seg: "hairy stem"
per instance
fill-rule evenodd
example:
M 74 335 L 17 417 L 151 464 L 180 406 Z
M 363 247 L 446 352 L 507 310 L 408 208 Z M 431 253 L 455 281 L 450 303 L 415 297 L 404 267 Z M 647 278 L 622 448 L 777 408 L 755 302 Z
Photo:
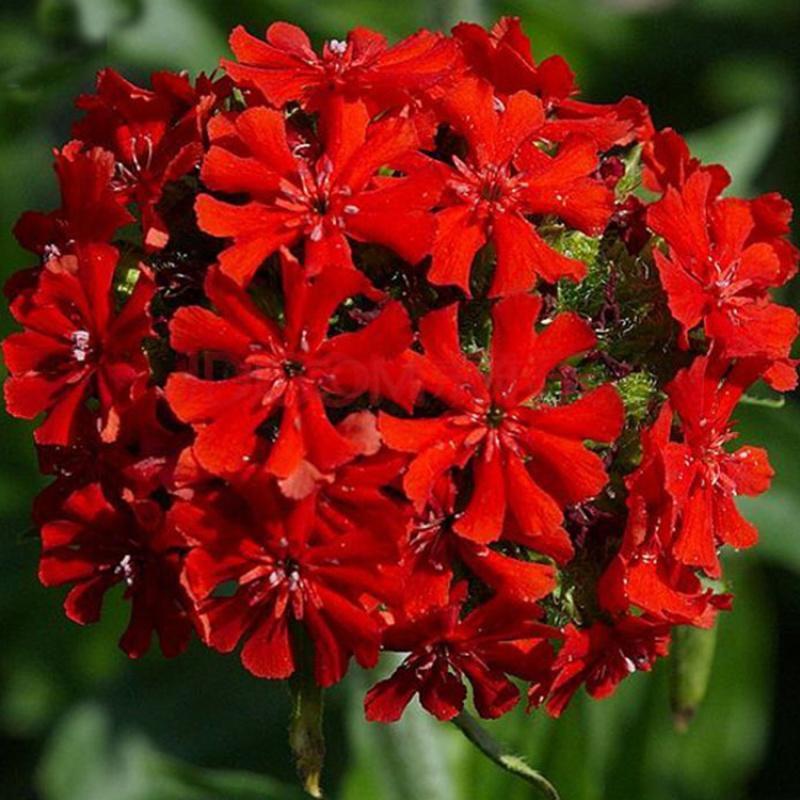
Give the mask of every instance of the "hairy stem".
M 555 788 L 543 775 L 526 764 L 522 757 L 506 752 L 502 744 L 495 740 L 467 711 L 463 711 L 452 720 L 470 742 L 474 745 L 487 757 L 503 769 L 532 785 L 537 789 L 541 796 L 550 800 L 560 800 L 559 794 Z

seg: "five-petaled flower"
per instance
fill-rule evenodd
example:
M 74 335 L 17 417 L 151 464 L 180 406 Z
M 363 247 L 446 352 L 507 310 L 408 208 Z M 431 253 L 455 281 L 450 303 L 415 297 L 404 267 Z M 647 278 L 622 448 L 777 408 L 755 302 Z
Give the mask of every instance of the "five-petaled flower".
M 395 622 L 384 632 L 384 648 L 409 654 L 393 674 L 370 689 L 365 700 L 366 717 L 371 721 L 389 722 L 398 720 L 413 696 L 418 693 L 423 707 L 441 721 L 452 719 L 462 710 L 466 697 L 465 678 L 472 685 L 475 706 L 481 716 L 494 719 L 509 711 L 520 700 L 519 688 L 508 678 L 509 674 L 528 680 L 539 674 L 553 653 L 547 638 L 556 632 L 539 621 L 541 613 L 535 604 L 520 604 L 499 596 L 464 614 L 464 606 L 467 596 L 467 585 L 455 584 L 447 604 L 431 607 L 415 616 Z M 553 587 L 544 586 L 543 596 Z
M 39 574 L 42 583 L 49 586 L 73 585 L 66 598 L 65 609 L 69 618 L 83 625 L 99 620 L 104 594 L 115 585 L 124 586 L 124 598 L 132 604 L 130 621 L 119 646 L 131 657 L 141 656 L 148 650 L 153 632 L 157 634 L 163 653 L 173 657 L 184 650 L 191 636 L 193 626 L 188 598 L 180 583 L 180 562 L 185 542 L 177 533 L 158 502 L 148 499 L 112 504 L 105 496 L 99 484 L 93 483 L 78 490 L 65 501 L 60 516 L 42 525 L 42 555 Z
M 395 105 L 404 105 L 420 90 L 441 82 L 456 63 L 457 53 L 453 43 L 441 35 L 422 30 L 390 48 L 384 35 L 362 28 L 356 28 L 343 40 L 332 39 L 325 43 L 321 56 L 315 52 L 306 33 L 296 26 L 279 22 L 268 27 L 264 40 L 258 39 L 239 26 L 231 33 L 230 45 L 239 63 L 228 60 L 222 62 L 227 74 L 242 85 L 257 88 L 271 105 L 281 108 L 294 101 L 311 110 L 319 110 L 340 98 L 368 102 L 379 110 Z
M 453 528 L 461 536 L 484 544 L 505 537 L 563 562 L 569 559 L 574 550 L 562 525 L 564 507 L 596 496 L 608 482 L 602 459 L 583 445 L 587 439 L 608 443 L 617 437 L 623 424 L 623 407 L 617 392 L 609 385 L 597 388 L 570 405 L 555 407 L 531 403 L 541 395 L 550 372 L 564 360 L 593 347 L 597 340 L 588 325 L 573 314 L 561 314 L 539 334 L 534 328 L 542 303 L 536 296 L 520 294 L 496 303 L 492 313 L 494 325 L 491 350 L 491 374 L 489 380 L 463 355 L 458 336 L 457 305 L 428 314 L 420 323 L 420 339 L 425 351 L 425 365 L 421 368 L 423 388 L 446 403 L 447 412 L 432 418 L 401 419 L 384 413 L 379 424 L 386 444 L 395 449 L 415 454 L 403 482 L 406 493 L 420 510 L 426 506 L 440 477 L 453 468 L 471 468 L 473 491 Z
M 419 262 L 429 251 L 434 223 L 429 211 L 438 198 L 439 181 L 432 163 L 417 153 L 418 139 L 413 124 L 406 118 L 389 117 L 372 123 L 365 104 L 357 103 L 337 104 L 321 122 L 321 141 L 302 140 L 290 148 L 290 139 L 297 135 L 282 112 L 262 107 L 249 108 L 233 120 L 221 115 L 213 120 L 209 130 L 212 146 L 204 160 L 201 177 L 208 188 L 229 194 L 246 194 L 250 200 L 238 206 L 204 193 L 197 198 L 198 221 L 202 230 L 219 237 L 231 237 L 234 243 L 220 254 L 221 271 L 243 284 L 247 284 L 265 259 L 281 247 L 304 244 L 304 265 L 312 276 L 327 267 L 353 267 L 349 238 L 387 246 L 411 264 Z M 381 171 L 390 167 L 408 171 L 403 177 L 390 177 Z
M 31 419 L 44 412 L 47 417 L 36 432 L 36 441 L 42 445 L 68 445 L 77 433 L 81 414 L 90 398 L 98 403 L 100 414 L 98 423 L 104 440 L 113 440 L 117 435 L 120 414 L 146 387 L 151 375 L 142 342 L 151 332 L 148 308 L 155 287 L 146 270 L 141 270 L 132 293 L 119 312 L 115 311 L 114 274 L 118 259 L 118 251 L 107 245 L 91 245 L 79 250 L 76 267 L 71 259 L 52 259 L 42 272 L 35 289 L 21 293 L 11 304 L 12 315 L 25 327 L 24 332 L 11 334 L 3 343 L 3 357 L 11 375 L 4 386 L 7 410 L 16 416 Z
M 237 284 L 212 267 L 207 276 L 206 292 L 219 311 L 219 316 L 204 308 L 192 306 L 179 309 L 171 324 L 171 344 L 179 353 L 206 354 L 230 367 L 234 374 L 215 381 L 180 371 L 170 376 L 166 391 L 172 408 L 181 419 L 193 425 L 197 433 L 194 449 L 200 464 L 216 474 L 233 474 L 262 453 L 266 459 L 265 468 L 278 477 L 288 479 L 307 461 L 321 471 L 331 471 L 361 453 L 359 443 L 338 431 L 326 413 L 326 402 L 351 403 L 364 394 L 388 394 L 406 403 L 413 402 L 415 380 L 404 369 L 403 356 L 413 338 L 407 313 L 398 302 L 388 302 L 371 322 L 358 330 L 327 337 L 330 319 L 343 301 L 355 295 L 381 297 L 358 271 L 332 268 L 311 279 L 292 256 L 284 252 L 282 269 L 286 317 L 282 327 L 261 312 Z M 274 437 L 259 434 L 266 422 L 275 424 Z
M 456 284 L 469 294 L 471 265 L 479 249 L 490 240 L 497 252 L 497 261 L 489 296 L 501 296 L 532 289 L 538 276 L 551 283 L 564 276 L 578 281 L 585 275 L 586 264 L 559 253 L 547 244 L 527 216 L 552 216 L 594 236 L 604 230 L 613 208 L 613 194 L 593 175 L 598 165 L 597 147 L 591 139 L 571 137 L 562 143 L 554 156 L 545 151 L 538 137 L 546 118 L 540 99 L 522 90 L 501 102 L 488 83 L 467 79 L 442 99 L 443 115 L 466 140 L 469 149 L 464 160 L 455 154 L 438 215 L 429 280 L 436 285 Z
M 292 504 L 286 501 L 273 479 L 261 477 L 240 486 L 238 492 L 225 490 L 196 495 L 192 502 L 180 504 L 174 511 L 175 524 L 195 546 L 187 557 L 186 582 L 198 604 L 203 638 L 215 649 L 229 653 L 243 638 L 242 663 L 258 677 L 287 678 L 297 669 L 297 641 L 292 639 L 294 624 L 303 626 L 314 644 L 314 674 L 320 686 L 329 686 L 343 678 L 351 655 L 364 667 L 374 666 L 378 658 L 381 624 L 375 611 L 379 602 L 393 601 L 399 589 L 391 567 L 398 559 L 397 543 L 372 528 L 355 527 L 346 533 L 332 538 L 320 534 L 314 494 Z M 235 581 L 233 593 L 216 590 Z
M 716 179 L 712 172 L 696 170 L 680 189 L 668 185 L 664 197 L 649 210 L 648 219 L 652 230 L 664 238 L 668 246 L 668 256 L 656 249 L 655 260 L 674 316 L 682 326 L 684 346 L 690 331 L 702 324 L 707 337 L 713 340 L 727 357 L 762 356 L 774 360 L 786 357 L 798 332 L 798 318 L 794 310 L 771 302 L 768 288 L 783 285 L 797 271 L 797 252 L 783 239 L 786 229 L 779 224 L 788 204 L 775 195 L 749 200 L 734 198 L 718 198 L 712 195 Z M 761 222 L 765 205 L 773 206 L 768 224 Z

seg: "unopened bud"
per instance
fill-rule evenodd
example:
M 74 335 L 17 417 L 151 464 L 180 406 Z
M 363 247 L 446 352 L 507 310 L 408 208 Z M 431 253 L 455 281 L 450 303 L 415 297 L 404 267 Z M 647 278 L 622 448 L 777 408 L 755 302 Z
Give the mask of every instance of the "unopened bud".
M 705 629 L 682 626 L 673 630 L 673 642 L 670 662 L 670 701 L 675 729 L 685 733 L 706 693 L 713 663 L 717 633 L 716 628 Z

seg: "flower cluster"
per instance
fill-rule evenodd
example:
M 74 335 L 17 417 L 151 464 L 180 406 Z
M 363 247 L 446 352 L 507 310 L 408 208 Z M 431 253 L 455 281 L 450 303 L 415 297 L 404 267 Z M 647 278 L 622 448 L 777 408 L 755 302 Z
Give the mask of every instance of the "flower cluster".
M 794 276 L 799 256 L 787 239 L 791 207 L 775 193 L 747 200 L 724 196 L 728 174 L 691 157 L 678 133 L 654 130 L 645 105 L 630 97 L 608 106 L 579 101 L 573 73 L 559 56 L 536 63 L 517 19 L 502 19 L 491 31 L 461 23 L 450 36 L 422 31 L 391 47 L 381 35 L 361 28 L 316 50 L 300 28 L 276 22 L 261 39 L 237 27 L 220 77 L 155 74 L 149 90 L 132 85 L 110 69 L 100 73 L 96 94 L 80 98 L 73 140 L 54 154 L 62 204 L 54 212 L 23 214 L 15 235 L 39 261 L 6 284 L 11 311 L 23 329 L 4 340 L 6 408 L 18 418 L 43 418 L 34 435 L 43 472 L 55 477 L 33 507 L 42 542 L 40 580 L 68 588 L 66 614 L 81 625 L 98 620 L 105 592 L 119 584 L 132 612 L 119 646 L 132 658 L 145 653 L 155 632 L 166 656 L 181 653 L 193 635 L 220 652 L 239 650 L 242 664 L 256 676 L 284 680 L 303 667 L 303 653 L 311 652 L 315 681 L 324 688 L 342 680 L 351 659 L 370 669 L 383 651 L 399 652 L 396 671 L 369 690 L 364 703 L 369 720 L 396 721 L 414 696 L 441 721 L 459 715 L 469 690 L 478 714 L 497 718 L 518 703 L 524 685 L 528 703 L 559 715 L 581 684 L 596 698 L 610 694 L 622 679 L 666 654 L 674 625 L 709 627 L 732 600 L 721 577 L 720 548 L 753 546 L 758 532 L 736 511 L 735 496 L 762 494 L 773 477 L 766 452 L 734 444 L 733 408 L 757 379 L 782 392 L 795 387 L 798 317 L 768 294 Z

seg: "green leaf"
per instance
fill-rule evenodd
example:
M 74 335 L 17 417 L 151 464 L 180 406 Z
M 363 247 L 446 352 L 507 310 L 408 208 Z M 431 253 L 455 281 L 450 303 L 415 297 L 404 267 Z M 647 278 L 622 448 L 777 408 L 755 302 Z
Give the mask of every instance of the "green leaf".
M 800 532 L 796 529 L 800 518 L 800 463 L 797 455 L 800 451 L 800 410 L 795 403 L 788 403 L 785 408 L 778 410 L 766 409 L 750 406 L 739 406 L 736 411 L 740 433 L 739 443 L 748 443 L 766 448 L 775 473 L 771 487 L 766 493 L 754 498 L 739 497 L 739 506 L 744 516 L 759 528 L 760 542 L 746 557 L 759 557 L 800 572 Z
M 727 565 L 727 576 L 733 581 L 736 597 L 733 611 L 721 615 L 719 621 L 719 649 L 706 698 L 699 709 L 687 734 L 674 731 L 668 704 L 669 662 L 659 661 L 652 675 L 644 676 L 645 701 L 624 726 L 608 734 L 615 743 L 612 762 L 603 772 L 606 798 L 629 797 L 639 800 L 665 800 L 710 798 L 743 799 L 746 795 L 747 781 L 763 756 L 769 721 L 769 682 L 773 643 L 771 633 L 774 623 L 759 570 L 748 564 L 738 560 Z M 626 680 L 612 699 L 596 703 L 597 708 L 621 702 Z
M 455 763 L 470 747 L 454 727 L 439 723 L 419 707 L 415 701 L 407 708 L 400 722 L 389 724 L 365 722 L 362 699 L 369 684 L 363 674 L 354 674 L 350 680 L 349 719 L 349 731 L 354 751 L 353 764 L 346 777 L 341 795 L 342 800 L 362 800 L 373 797 L 383 800 L 419 800 L 424 797 L 439 800 L 460 800 L 474 795 L 459 793 L 453 776 L 457 773 Z M 484 758 L 479 752 L 476 757 Z
M 471 22 L 486 25 L 491 22 L 482 0 L 435 0 L 431 5 L 434 17 L 434 23 L 444 31 L 461 22 Z
M 301 800 L 305 795 L 297 788 L 283 785 L 268 778 L 243 772 L 219 771 L 197 768 L 177 761 L 160 753 L 141 735 L 124 731 L 118 734 L 113 731 L 110 716 L 101 706 L 84 705 L 78 707 L 65 719 L 52 738 L 38 770 L 37 781 L 43 800 L 180 800 Z
M 188 0 L 141 0 L 142 10 L 135 23 L 120 29 L 109 43 L 113 54 L 110 58 L 122 58 L 157 69 L 187 70 L 191 72 L 215 69 L 221 56 L 229 54 L 224 34 L 211 21 L 202 7 Z
M 135 19 L 142 10 L 141 0 L 43 0 L 38 7 L 38 22 L 44 33 L 54 38 L 67 39 L 94 44 L 102 42 L 121 27 Z
M 686 137 L 692 152 L 706 163 L 722 163 L 730 173 L 733 180 L 729 192 L 735 195 L 751 195 L 754 191 L 755 183 L 762 168 L 772 152 L 782 126 L 782 114 L 774 107 L 761 107 L 737 115 Z

